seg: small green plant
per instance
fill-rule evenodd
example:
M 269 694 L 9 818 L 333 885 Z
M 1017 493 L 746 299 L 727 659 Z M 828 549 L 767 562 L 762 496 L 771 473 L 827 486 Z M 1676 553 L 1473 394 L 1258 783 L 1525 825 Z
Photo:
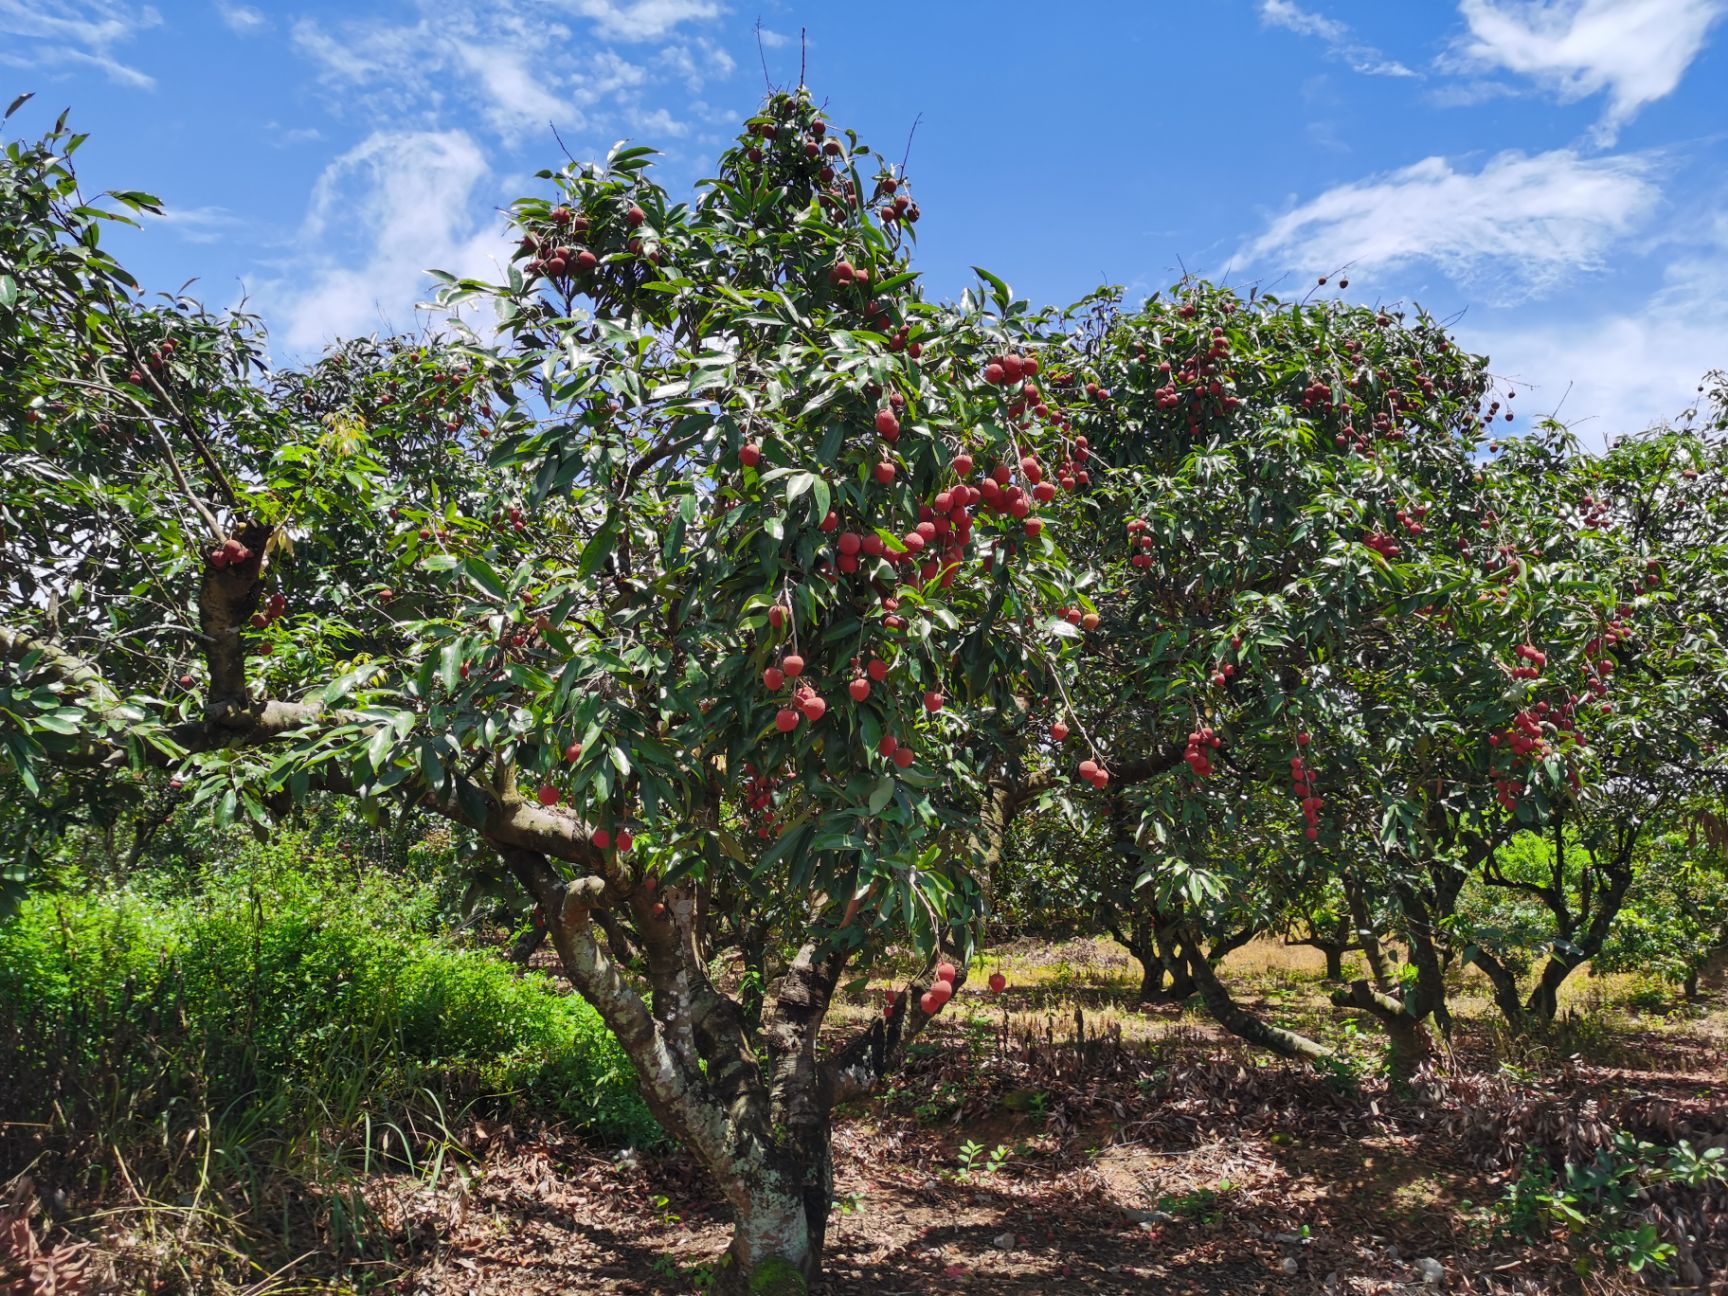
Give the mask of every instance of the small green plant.
M 1606 1262 L 1637 1273 L 1647 1268 L 1669 1271 L 1675 1250 L 1643 1211 L 1649 1188 L 1669 1182 L 1695 1187 L 1711 1183 L 1728 1183 L 1728 1157 L 1720 1147 L 1698 1153 L 1686 1142 L 1667 1150 L 1622 1133 L 1586 1163 L 1565 1162 L 1559 1169 L 1538 1153 L 1528 1153 L 1520 1173 L 1492 1209 L 1501 1235 L 1534 1238 L 1562 1232 L 1574 1254 L 1574 1266 L 1581 1275 Z
M 854 1216 L 862 1213 L 865 1198 L 867 1194 L 861 1190 L 854 1190 L 837 1196 L 834 1201 L 834 1209 L 843 1216 Z
M 1221 1221 L 1225 1201 L 1234 1190 L 1233 1182 L 1222 1178 L 1215 1187 L 1195 1189 L 1187 1193 L 1159 1197 L 1158 1209 L 1166 1214 L 1198 1224 L 1211 1225 Z
M 956 1175 L 959 1180 L 966 1181 L 982 1176 L 993 1176 L 1001 1171 L 1012 1154 L 1007 1145 L 999 1144 L 986 1152 L 984 1145 L 969 1139 L 960 1147 L 958 1156 L 959 1164 Z

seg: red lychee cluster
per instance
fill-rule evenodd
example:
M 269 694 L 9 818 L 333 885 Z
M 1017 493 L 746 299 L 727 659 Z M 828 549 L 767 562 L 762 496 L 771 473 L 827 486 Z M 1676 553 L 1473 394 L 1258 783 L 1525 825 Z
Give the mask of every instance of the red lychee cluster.
M 1208 754 L 1222 746 L 1222 739 L 1208 726 L 1200 726 L 1189 733 L 1183 758 L 1193 772 L 1200 777 L 1207 777 L 1214 773 L 1215 769 Z
M 1402 554 L 1402 548 L 1392 537 L 1378 528 L 1364 534 L 1362 543 L 1390 561 Z
M 1137 569 L 1150 568 L 1153 560 L 1150 551 L 1153 546 L 1153 539 L 1149 533 L 1150 524 L 1143 519 L 1136 518 L 1128 520 L 1126 527 L 1132 550 L 1129 562 Z
M 1540 678 L 1547 659 L 1545 654 L 1529 642 L 1515 646 L 1514 655 L 1526 664 L 1512 668 L 1511 673 L 1514 679 L 1531 680 Z
M 209 553 L 208 558 L 211 566 L 219 571 L 234 566 L 242 565 L 253 557 L 253 552 L 239 539 L 231 537 Z
M 955 991 L 954 983 L 957 976 L 957 968 L 951 962 L 943 961 L 935 969 L 935 978 L 930 987 L 920 998 L 920 1007 L 928 1015 L 934 1015 L 951 999 Z
M 1109 783 L 1109 773 L 1107 769 L 1095 760 L 1087 759 L 1078 763 L 1077 772 L 1080 778 L 1099 790 L 1103 790 Z
M 1305 821 L 1304 836 L 1307 841 L 1315 841 L 1319 834 L 1319 813 L 1324 804 L 1324 799 L 1318 794 L 1315 772 L 1312 765 L 1300 753 L 1290 758 L 1290 766 L 1293 792 L 1298 797 Z M 1305 746 L 1306 734 L 1298 734 L 1298 744 Z
M 251 616 L 250 623 L 253 628 L 263 630 L 286 613 L 287 601 L 284 595 L 278 592 L 271 595 L 266 601 L 263 608 Z

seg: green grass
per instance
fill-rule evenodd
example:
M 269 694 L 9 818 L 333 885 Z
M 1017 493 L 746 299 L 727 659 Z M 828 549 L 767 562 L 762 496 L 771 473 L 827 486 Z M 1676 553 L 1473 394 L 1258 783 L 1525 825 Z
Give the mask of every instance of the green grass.
M 317 1098 L 360 1087 L 367 1105 L 381 1109 L 431 1086 L 448 1100 L 517 1104 L 582 1125 L 606 1141 L 633 1143 L 655 1135 L 627 1061 L 592 1009 L 539 974 L 520 975 L 488 951 L 460 949 L 430 932 L 429 900 L 394 878 L 376 875 L 355 879 L 305 860 L 291 866 L 271 862 L 210 877 L 197 893 L 172 899 L 129 888 L 91 895 L 48 894 L 31 898 L 0 930 L 0 1028 L 26 1077 L 160 1095 L 162 1109 L 171 1108 L 177 1089 L 195 1089 L 210 1107 L 253 1104 L 286 1087 Z
M 86 1201 L 124 1194 L 142 1203 L 207 1203 L 252 1243 L 229 1251 L 253 1253 L 262 1233 L 286 1250 L 315 1240 L 335 1258 L 377 1258 L 388 1245 L 365 1203 L 366 1185 L 379 1169 L 435 1181 L 464 1162 L 458 1139 L 467 1115 L 555 1120 L 579 1127 L 598 1142 L 642 1146 L 661 1141 L 622 1051 L 591 1008 L 538 973 L 522 975 L 490 950 L 461 948 L 439 933 L 439 898 L 408 878 L 369 870 L 296 839 L 233 864 L 163 882 L 36 894 L 0 925 L 0 1182 L 27 1168 L 39 1184 L 65 1185 Z

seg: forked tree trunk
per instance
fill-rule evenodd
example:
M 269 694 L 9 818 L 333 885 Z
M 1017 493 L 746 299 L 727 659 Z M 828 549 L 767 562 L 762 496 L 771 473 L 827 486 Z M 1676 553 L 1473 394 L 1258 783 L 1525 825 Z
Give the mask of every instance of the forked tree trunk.
M 1389 1070 L 1394 1083 L 1401 1085 L 1408 1081 L 1419 1065 L 1434 1053 L 1432 1039 L 1422 1019 L 1414 1015 L 1404 1001 L 1380 992 L 1366 980 L 1357 980 L 1348 987 L 1334 992 L 1332 1002 L 1339 1006 L 1361 1009 L 1375 1018 L 1385 1030 L 1389 1041 Z
M 712 1289 L 721 1296 L 804 1296 L 821 1267 L 833 1192 L 831 1133 L 834 1106 L 869 1093 L 903 1058 L 907 1046 L 929 1019 L 914 1006 L 925 986 L 903 988 L 889 1017 L 875 1020 L 824 1061 L 817 1058 L 817 1038 L 845 963 L 845 953 L 822 954 L 814 942 L 800 950 L 765 1007 L 760 1036 L 749 1029 L 739 1005 L 711 986 L 695 935 L 694 896 L 674 885 L 615 896 L 598 876 L 565 883 L 538 853 L 508 848 L 502 852 L 526 888 L 546 909 L 549 935 L 571 984 L 601 1015 L 635 1068 L 645 1102 L 664 1128 L 708 1174 L 733 1210 L 734 1235 Z M 602 902 L 629 906 L 647 970 L 649 997 L 644 998 L 597 935 L 595 906 Z

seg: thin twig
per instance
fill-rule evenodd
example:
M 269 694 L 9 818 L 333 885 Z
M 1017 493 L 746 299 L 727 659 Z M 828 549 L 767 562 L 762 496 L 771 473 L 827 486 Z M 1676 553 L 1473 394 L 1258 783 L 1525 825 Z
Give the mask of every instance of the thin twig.
M 765 87 L 771 94 L 773 90 L 772 79 L 768 69 L 763 38 L 763 24 L 759 14 L 754 28 L 759 56 L 764 77 Z

